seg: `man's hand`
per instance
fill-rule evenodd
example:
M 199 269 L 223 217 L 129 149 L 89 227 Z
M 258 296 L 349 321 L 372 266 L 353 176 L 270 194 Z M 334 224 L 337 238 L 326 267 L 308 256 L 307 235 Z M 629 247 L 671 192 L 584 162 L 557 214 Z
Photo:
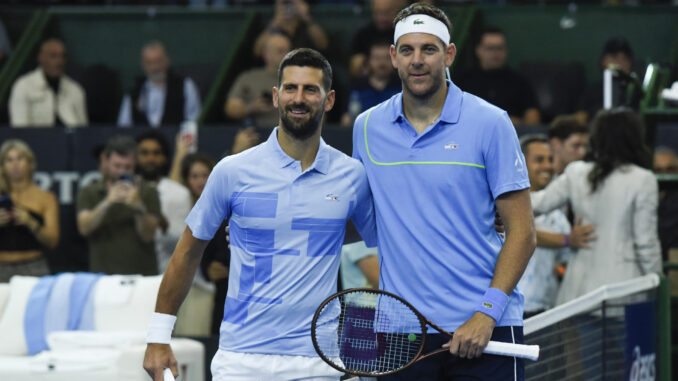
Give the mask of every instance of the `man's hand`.
M 495 320 L 489 316 L 480 312 L 476 312 L 473 316 L 455 330 L 453 337 L 444 347 L 448 347 L 451 354 L 458 357 L 470 359 L 480 357 L 483 351 L 490 339 L 494 328 L 496 324 Z
M 178 370 L 178 365 L 169 344 L 148 344 L 145 354 L 143 365 L 144 368 L 154 381 L 164 381 L 163 373 L 165 368 L 169 368 L 176 379 L 179 375 Z
M 572 228 L 570 233 L 569 238 L 570 247 L 577 248 L 591 248 L 589 242 L 593 241 L 597 238 L 593 234 L 595 228 L 592 224 L 586 225 L 582 225 L 582 219 L 580 216 Z
M 207 274 L 210 281 L 215 282 L 228 277 L 229 273 L 229 267 L 220 262 L 216 261 L 212 261 L 209 265 L 207 269 Z
M 128 195 L 131 185 L 125 182 L 119 181 L 113 183 L 109 189 L 106 198 L 107 201 L 111 203 L 124 203 Z
M 505 227 L 502 220 L 500 215 L 497 212 L 495 215 L 495 222 L 494 220 L 495 229 L 498 233 L 503 235 L 505 232 Z

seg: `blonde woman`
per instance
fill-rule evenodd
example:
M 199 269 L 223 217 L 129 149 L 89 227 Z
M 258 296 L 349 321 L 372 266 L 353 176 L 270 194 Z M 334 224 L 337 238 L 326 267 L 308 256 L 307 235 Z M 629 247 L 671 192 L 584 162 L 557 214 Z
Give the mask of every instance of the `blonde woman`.
M 40 189 L 32 180 L 36 165 L 35 156 L 27 144 L 20 140 L 12 139 L 4 142 L 0 147 L 0 282 L 8 282 L 12 275 L 25 275 L 40 276 L 49 274 L 49 267 L 42 251 L 56 247 L 59 237 L 58 203 L 56 197 L 51 193 Z

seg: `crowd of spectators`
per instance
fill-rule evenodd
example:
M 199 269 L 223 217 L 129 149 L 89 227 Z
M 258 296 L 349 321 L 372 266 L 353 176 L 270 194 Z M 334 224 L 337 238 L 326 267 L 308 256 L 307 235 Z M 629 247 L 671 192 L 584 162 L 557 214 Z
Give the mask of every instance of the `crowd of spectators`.
M 632 110 L 602 112 L 602 84 L 594 83 L 582 94 L 577 111 L 556 117 L 544 135 L 526 135 L 521 142 L 537 216 L 538 246 L 519 285 L 526 294 L 526 317 L 578 296 L 601 283 L 660 269 L 660 237 L 665 260 L 669 249 L 678 247 L 676 193 L 658 191 L 642 146 L 641 123 Z M 121 101 L 117 121 L 118 127 L 152 127 L 140 134 L 130 129 L 110 139 L 99 157 L 101 179 L 79 189 L 76 206 L 78 231 L 87 240 L 90 271 L 111 274 L 162 274 L 185 227 L 184 220 L 203 189 L 216 160 L 205 153 L 193 153 L 180 135 L 172 146 L 156 128 L 197 121 L 201 112 L 200 91 L 193 80 L 172 68 L 170 54 L 161 41 L 153 40 L 143 45 L 140 59 L 143 74 Z M 285 54 L 297 47 L 312 47 L 322 52 L 331 48 L 328 33 L 313 18 L 306 0 L 276 0 L 273 17 L 255 39 L 252 55 L 262 60 L 263 66 L 240 72 L 224 98 L 223 118 L 242 126 L 229 153 L 236 154 L 261 142 L 257 128 L 270 128 L 278 123 L 278 109 L 272 105 L 272 88 L 278 83 L 278 66 Z M 58 204 L 54 195 L 31 182 L 37 164 L 32 149 L 20 140 L 7 140 L 0 147 L 0 282 L 7 282 L 11 274 L 44 275 L 50 272 L 43 252 L 59 242 Z M 37 68 L 17 78 L 11 90 L 8 106 L 11 127 L 88 126 L 87 99 L 83 87 L 65 73 L 67 46 L 59 38 L 48 38 L 39 45 Z M 351 127 L 358 114 L 400 92 L 400 82 L 391 63 L 394 14 L 407 3 L 403 0 L 372 0 L 370 22 L 355 32 L 346 70 L 348 74 L 345 109 L 340 110 L 340 125 Z M 507 36 L 501 29 L 488 27 L 479 34 L 474 50 L 478 65 L 452 74 L 460 88 L 503 108 L 517 127 L 543 124 L 536 93 L 525 75 L 507 65 Z M 202 330 L 217 333 L 224 305 L 230 261 L 223 224 L 205 252 L 200 271 L 193 282 L 202 294 L 190 294 L 183 308 L 215 311 Z M 356 244 L 345 249 L 346 267 L 353 266 L 356 282 L 378 287 L 378 266 L 376 253 Z M 600 59 L 601 69 L 612 68 L 631 77 L 633 53 L 627 40 L 614 37 L 604 45 Z M 654 171 L 659 174 L 678 174 L 678 156 L 668 147 L 655 150 Z M 587 274 L 633 257 L 641 269 L 619 266 L 609 278 Z M 11 52 L 11 46 L 0 26 L 0 63 Z M 344 282 L 350 284 L 352 276 L 346 271 Z

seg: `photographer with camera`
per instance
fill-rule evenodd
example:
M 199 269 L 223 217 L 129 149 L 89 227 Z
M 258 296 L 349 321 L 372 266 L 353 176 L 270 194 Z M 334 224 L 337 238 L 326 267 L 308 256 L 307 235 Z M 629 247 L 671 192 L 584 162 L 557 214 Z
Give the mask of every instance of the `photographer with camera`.
M 21 140 L 11 139 L 4 142 L 0 148 L 0 283 L 8 282 L 11 276 L 18 275 L 40 276 L 49 274 L 49 267 L 42 250 L 56 247 L 59 237 L 58 204 L 55 195 L 39 188 L 32 180 L 36 165 L 35 157 L 29 146 Z
M 79 232 L 87 238 L 89 249 L 89 271 L 94 272 L 102 272 L 108 274 L 131 274 L 154 275 L 158 273 L 157 263 L 154 246 L 154 235 L 161 216 L 159 199 L 157 191 L 145 181 L 133 175 L 135 163 L 136 143 L 130 136 L 113 136 L 107 143 L 100 157 L 101 162 L 100 167 L 103 178 L 80 189 L 77 199 L 77 224 Z

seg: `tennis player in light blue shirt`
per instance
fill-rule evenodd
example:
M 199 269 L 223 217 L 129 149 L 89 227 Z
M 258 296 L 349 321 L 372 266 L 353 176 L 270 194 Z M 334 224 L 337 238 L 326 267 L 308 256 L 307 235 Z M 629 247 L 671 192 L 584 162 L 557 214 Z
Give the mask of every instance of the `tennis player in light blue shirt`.
M 451 340 L 444 336 L 427 338 L 428 351 L 446 345 L 454 357 L 436 356 L 420 361 L 404 371 L 380 380 L 446 380 L 463 379 L 496 380 L 521 379 L 523 367 L 515 358 L 481 355 L 489 339 L 520 343 L 524 297 L 515 288 L 536 244 L 533 219 L 529 196 L 529 180 L 516 132 L 506 112 L 473 95 L 464 92 L 445 78 L 445 68 L 452 64 L 456 51 L 455 45 L 450 42 L 450 21 L 440 9 L 424 3 L 415 3 L 400 11 L 395 20 L 394 44 L 391 48 L 391 60 L 401 79 L 403 92 L 361 114 L 355 122 L 353 137 L 353 155 L 365 165 L 376 209 L 380 266 L 380 288 L 403 297 L 429 319 L 455 335 Z M 506 227 L 506 241 L 494 230 L 495 213 L 500 214 Z
M 376 247 L 376 228 L 373 204 L 364 169 L 360 162 L 325 144 L 320 135 L 323 114 L 331 109 L 334 101 L 329 63 L 317 52 L 309 49 L 299 49 L 288 53 L 281 63 L 279 71 L 279 87 L 273 89 L 273 103 L 279 108 L 281 126 L 274 129 L 266 142 L 241 153 L 221 160 L 210 175 L 203 193 L 186 220 L 188 226 L 174 253 L 160 288 L 156 310 L 150 327 L 145 367 L 152 375 L 172 366 L 171 353 L 161 337 L 152 334 L 166 327 L 164 319 L 171 320 L 188 288 L 205 246 L 225 219 L 229 219 L 231 255 L 229 287 L 220 334 L 219 350 L 212 363 L 213 380 L 338 380 L 341 374 L 321 361 L 313 348 L 310 331 L 313 314 L 322 301 L 336 291 L 341 248 L 347 220 L 351 219 L 368 246 Z

